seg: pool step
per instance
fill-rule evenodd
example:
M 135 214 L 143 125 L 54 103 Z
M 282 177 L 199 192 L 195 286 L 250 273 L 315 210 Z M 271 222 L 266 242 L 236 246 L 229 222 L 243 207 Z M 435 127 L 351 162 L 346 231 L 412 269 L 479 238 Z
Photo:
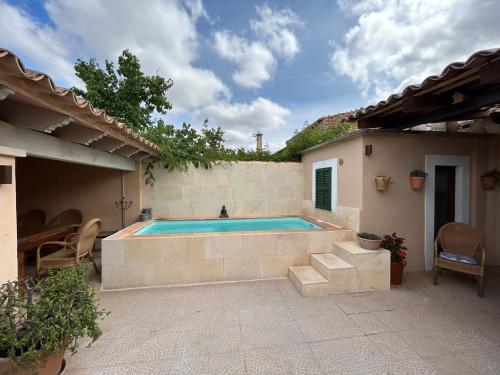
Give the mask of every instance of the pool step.
M 318 296 L 324 296 L 329 295 L 330 289 L 329 285 L 330 285 L 329 281 L 320 274 L 317 270 L 310 266 L 297 266 L 293 267 L 289 267 L 289 278 L 299 291 L 303 297 Z
M 311 266 L 315 269 L 325 278 L 329 281 L 330 287 L 330 294 L 352 293 L 356 291 L 356 271 L 354 266 L 335 255 L 330 253 L 325 254 L 311 254 Z

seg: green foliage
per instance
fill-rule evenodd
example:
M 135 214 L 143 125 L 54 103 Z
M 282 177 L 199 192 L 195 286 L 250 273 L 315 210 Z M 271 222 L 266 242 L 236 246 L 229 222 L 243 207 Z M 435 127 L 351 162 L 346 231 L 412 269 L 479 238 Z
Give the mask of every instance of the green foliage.
M 380 240 L 383 239 L 379 236 L 375 234 L 366 232 L 360 232 L 356 235 L 360 238 L 368 240 Z
M 275 155 L 275 160 L 282 161 L 295 161 L 299 160 L 301 151 L 326 141 L 337 139 L 348 134 L 353 129 L 353 125 L 350 123 L 339 123 L 327 128 L 314 127 L 306 126 L 299 132 L 296 131 L 294 137 L 288 141 L 287 146 L 280 152 Z
M 381 247 L 390 251 L 391 251 L 391 262 L 399 263 L 400 262 L 406 262 L 406 258 L 407 254 L 405 250 L 408 248 L 404 246 L 405 239 L 397 236 L 395 232 L 391 235 L 385 235 L 382 243 Z
M 427 177 L 428 175 L 425 171 L 419 170 L 414 170 L 410 172 L 410 177 Z
M 97 321 L 104 318 L 107 313 L 98 307 L 95 292 L 88 282 L 87 278 L 89 268 L 87 263 L 57 271 L 50 271 L 47 277 L 38 282 L 31 281 L 21 285 L 17 282 L 10 282 L 0 286 L 0 357 L 9 358 L 22 367 L 30 367 L 36 362 L 45 360 L 49 354 L 68 348 L 74 354 L 78 346 L 78 339 L 85 337 L 89 337 L 92 343 L 102 334 Z
M 101 68 L 94 58 L 87 61 L 78 59 L 74 67 L 77 75 L 85 84 L 87 90 L 81 90 L 77 88 L 72 88 L 75 93 L 90 102 L 93 106 L 106 111 L 107 114 L 116 118 L 123 122 L 132 129 L 139 132 L 148 129 L 154 122 L 152 115 L 154 111 L 164 115 L 172 107 L 165 95 L 168 89 L 172 87 L 173 82 L 158 75 L 148 76 L 142 72 L 139 59 L 128 50 L 124 50 L 118 59 L 118 66 L 117 70 L 112 62 L 105 60 L 105 68 Z
M 495 177 L 496 180 L 499 184 L 500 182 L 500 171 L 496 170 L 491 170 L 486 172 L 480 177 Z

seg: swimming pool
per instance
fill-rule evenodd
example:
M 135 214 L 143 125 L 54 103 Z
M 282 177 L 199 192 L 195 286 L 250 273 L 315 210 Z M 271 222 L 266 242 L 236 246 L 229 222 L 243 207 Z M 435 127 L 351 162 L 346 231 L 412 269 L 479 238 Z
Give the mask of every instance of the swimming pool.
M 302 218 L 298 217 L 276 217 L 274 218 L 258 218 L 236 219 L 219 219 L 197 220 L 157 220 L 133 233 L 134 236 L 143 235 L 175 234 L 186 233 L 210 233 L 258 231 L 307 230 L 318 230 L 322 229 L 320 226 Z

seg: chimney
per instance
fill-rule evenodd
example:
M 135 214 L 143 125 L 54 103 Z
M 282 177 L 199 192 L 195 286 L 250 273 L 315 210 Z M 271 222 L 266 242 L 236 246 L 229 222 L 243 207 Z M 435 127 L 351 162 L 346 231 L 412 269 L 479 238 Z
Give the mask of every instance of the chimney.
M 262 146 L 262 141 L 263 135 L 260 131 L 253 135 L 256 137 L 256 151 L 262 151 L 263 147 Z

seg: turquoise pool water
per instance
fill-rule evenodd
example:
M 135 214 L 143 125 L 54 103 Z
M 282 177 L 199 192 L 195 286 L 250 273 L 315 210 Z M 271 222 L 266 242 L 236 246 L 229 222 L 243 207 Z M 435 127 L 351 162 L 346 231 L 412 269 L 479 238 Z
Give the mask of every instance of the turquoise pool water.
M 299 217 L 284 217 L 282 218 L 263 218 L 241 219 L 193 220 L 183 220 L 165 221 L 159 220 L 152 223 L 133 233 L 133 235 L 146 235 L 169 234 L 185 233 L 222 232 L 259 231 L 292 230 L 318 230 L 323 228 Z

